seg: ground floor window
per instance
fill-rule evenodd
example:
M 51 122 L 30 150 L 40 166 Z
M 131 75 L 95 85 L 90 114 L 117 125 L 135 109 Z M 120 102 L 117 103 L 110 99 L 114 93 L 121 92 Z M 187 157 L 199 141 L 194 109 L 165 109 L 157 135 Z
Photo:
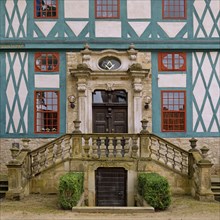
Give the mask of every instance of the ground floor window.
M 35 133 L 58 133 L 59 131 L 59 91 L 35 91 Z
M 161 91 L 161 95 L 162 109 L 161 107 L 162 115 L 162 121 L 161 119 L 162 125 L 162 131 L 165 132 L 182 132 L 186 131 L 186 96 L 185 91 Z

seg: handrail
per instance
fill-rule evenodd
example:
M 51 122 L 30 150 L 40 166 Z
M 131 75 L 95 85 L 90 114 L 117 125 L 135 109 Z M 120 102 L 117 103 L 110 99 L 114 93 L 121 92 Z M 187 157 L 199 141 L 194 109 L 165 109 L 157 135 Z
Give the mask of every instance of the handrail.
M 183 174 L 189 175 L 188 174 L 188 170 L 189 170 L 188 166 L 189 162 L 188 163 L 189 154 L 188 152 L 184 150 L 164 139 L 157 136 L 158 135 L 153 134 L 149 134 L 149 142 L 150 158 L 151 158 L 158 161 L 163 164 Z
M 77 156 L 78 158 L 87 157 L 95 159 L 108 158 L 128 158 L 147 157 L 156 160 L 165 165 L 184 174 L 188 174 L 188 159 L 189 153 L 186 151 L 168 141 L 152 133 L 140 134 L 116 133 L 89 133 L 85 134 L 81 133 L 76 134 L 72 133 L 64 134 L 58 138 L 47 143 L 40 147 L 29 152 L 28 155 L 30 156 L 32 175 L 34 175 L 64 160 Z M 142 138 L 148 138 L 149 142 L 147 147 L 149 151 L 148 155 L 142 154 L 143 146 Z

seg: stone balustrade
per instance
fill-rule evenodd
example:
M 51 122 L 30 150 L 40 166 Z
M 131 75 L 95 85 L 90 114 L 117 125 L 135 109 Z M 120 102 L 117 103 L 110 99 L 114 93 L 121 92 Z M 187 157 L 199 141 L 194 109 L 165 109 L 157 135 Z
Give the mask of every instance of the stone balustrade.
M 143 120 L 144 125 L 142 131 L 138 134 L 116 133 L 106 134 L 84 134 L 79 131 L 79 126 L 74 126 L 77 128 L 76 132 L 64 135 L 36 149 L 31 151 L 28 146 L 29 140 L 23 139 L 23 148 L 19 149 L 15 144 L 11 147 L 12 159 L 7 166 L 9 178 L 9 190 L 6 196 L 9 198 L 21 198 L 28 193 L 28 184 L 30 179 L 39 175 L 43 172 L 59 164 L 71 161 L 90 161 L 94 162 L 101 161 L 128 161 L 132 162 L 143 161 L 154 161 L 158 164 L 160 164 L 187 178 L 191 181 L 191 192 L 194 197 L 201 200 L 210 200 L 215 199 L 211 190 L 211 183 L 210 170 L 212 165 L 206 157 L 208 149 L 204 147 L 199 151 L 196 147 L 196 139 L 191 139 L 190 144 L 192 149 L 188 152 L 165 140 L 147 131 L 146 121 Z

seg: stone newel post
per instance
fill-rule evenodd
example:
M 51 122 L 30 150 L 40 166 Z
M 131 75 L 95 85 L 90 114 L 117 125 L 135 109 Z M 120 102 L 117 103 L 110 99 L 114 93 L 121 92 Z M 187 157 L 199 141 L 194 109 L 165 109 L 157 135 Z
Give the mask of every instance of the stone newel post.
M 207 158 L 207 153 L 209 150 L 208 148 L 204 146 L 205 147 L 201 148 L 202 155 L 202 159 L 197 163 L 198 169 L 198 177 L 199 181 L 198 183 L 198 187 L 195 197 L 199 200 L 206 201 L 210 201 L 214 200 L 214 195 L 212 191 L 211 190 L 211 168 L 213 165 Z
M 27 179 L 30 174 L 30 162 L 28 158 L 29 147 L 28 144 L 30 140 L 26 139 L 22 139 L 23 145 L 23 149 L 19 150 L 19 144 L 17 143 L 12 144 L 11 151 L 12 156 L 12 160 L 7 164 L 8 172 L 8 190 L 6 194 L 6 198 L 11 199 L 19 200 L 23 198 L 25 195 L 29 194 L 29 188 L 28 181 Z
M 213 201 L 214 199 L 214 195 L 212 191 L 211 190 L 211 168 L 213 164 L 207 159 L 207 152 L 210 150 L 206 147 L 201 148 L 202 155 L 198 149 L 196 149 L 196 144 L 197 140 L 193 137 L 190 141 L 191 148 L 192 148 L 189 152 L 189 176 L 191 179 L 191 190 L 192 196 L 199 200 L 204 201 Z

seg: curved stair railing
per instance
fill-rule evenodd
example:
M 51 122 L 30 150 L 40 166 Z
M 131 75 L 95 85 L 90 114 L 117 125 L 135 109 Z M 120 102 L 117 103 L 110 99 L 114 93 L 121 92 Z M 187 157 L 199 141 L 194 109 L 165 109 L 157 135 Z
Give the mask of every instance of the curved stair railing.
M 138 134 L 127 134 L 123 133 L 119 134 L 83 134 L 78 131 L 74 133 L 64 135 L 36 149 L 32 150 L 28 149 L 28 144 L 29 140 L 24 140 L 23 147 L 20 151 L 12 147 L 12 160 L 8 163 L 9 185 L 9 190 L 6 195 L 9 198 L 13 198 L 17 196 L 22 197 L 28 189 L 28 184 L 30 179 L 55 166 L 66 161 L 70 161 L 75 159 L 80 160 L 88 160 L 92 161 L 99 160 L 110 161 L 125 160 L 148 161 L 152 160 L 192 180 L 191 183 L 191 188 L 194 189 L 194 196 L 201 198 L 208 193 L 209 198 L 214 197 L 210 193 L 209 185 L 211 186 L 207 180 L 207 179 L 211 181 L 210 173 L 206 171 L 211 169 L 212 164 L 207 160 L 204 152 L 200 153 L 199 150 L 195 150 L 196 142 L 195 138 L 190 140 L 192 150 L 186 151 L 166 140 L 154 134 L 148 132 L 143 125 L 143 130 Z M 203 192 L 205 188 L 207 192 Z
M 188 174 L 188 160 L 189 154 L 188 152 L 160 137 L 154 134 L 149 134 L 149 142 L 150 158 L 169 167 L 170 168 L 175 170 L 183 174 Z

